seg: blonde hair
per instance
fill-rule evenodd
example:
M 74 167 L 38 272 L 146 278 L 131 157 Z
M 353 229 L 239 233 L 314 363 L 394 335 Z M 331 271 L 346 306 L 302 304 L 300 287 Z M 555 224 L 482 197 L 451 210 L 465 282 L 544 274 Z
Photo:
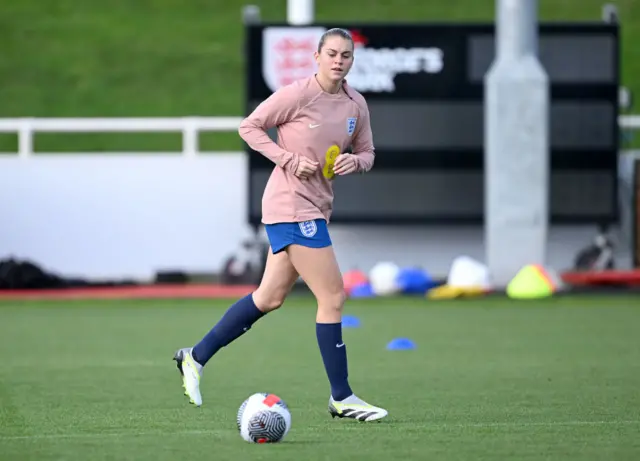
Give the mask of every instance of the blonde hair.
M 351 42 L 353 48 L 354 42 L 350 32 L 344 29 L 340 28 L 333 28 L 326 31 L 321 37 L 319 41 L 318 48 L 318 53 L 320 53 L 325 43 L 327 38 L 333 36 L 338 36 Z

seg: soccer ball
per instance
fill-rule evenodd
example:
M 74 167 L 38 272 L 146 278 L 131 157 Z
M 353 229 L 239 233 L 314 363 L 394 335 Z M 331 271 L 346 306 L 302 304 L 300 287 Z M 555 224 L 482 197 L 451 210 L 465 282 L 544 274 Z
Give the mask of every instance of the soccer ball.
M 291 426 L 291 414 L 285 402 L 275 394 L 257 393 L 252 395 L 243 402 L 238 411 L 237 418 L 237 426 L 241 436 L 246 441 L 250 443 L 274 443 L 282 441 L 288 432 Z
M 400 272 L 400 267 L 394 263 L 390 262 L 379 262 L 369 271 L 369 278 L 372 290 L 376 296 L 389 296 L 397 294 L 400 290 L 397 279 Z

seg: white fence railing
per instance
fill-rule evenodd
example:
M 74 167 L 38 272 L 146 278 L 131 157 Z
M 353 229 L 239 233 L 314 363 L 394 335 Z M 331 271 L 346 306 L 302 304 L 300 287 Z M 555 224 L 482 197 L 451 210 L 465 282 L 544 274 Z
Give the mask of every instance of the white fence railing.
M 18 133 L 18 154 L 24 158 L 33 155 L 33 142 L 34 134 L 38 132 L 59 133 L 70 133 L 145 132 L 182 132 L 182 154 L 188 156 L 195 155 L 200 152 L 198 139 L 201 132 L 229 132 L 236 131 L 243 117 L 184 117 L 170 118 L 155 117 L 151 118 L 22 118 L 0 119 L 0 133 Z M 640 129 L 640 115 L 620 115 L 619 120 L 620 128 L 636 130 Z
M 242 117 L 181 117 L 171 118 L 153 117 L 151 118 L 22 118 L 0 119 L 0 133 L 18 133 L 18 154 L 23 157 L 27 157 L 33 154 L 33 139 L 35 133 L 69 133 L 148 132 L 182 132 L 182 155 L 195 155 L 200 152 L 198 139 L 201 132 L 233 132 L 239 128 Z

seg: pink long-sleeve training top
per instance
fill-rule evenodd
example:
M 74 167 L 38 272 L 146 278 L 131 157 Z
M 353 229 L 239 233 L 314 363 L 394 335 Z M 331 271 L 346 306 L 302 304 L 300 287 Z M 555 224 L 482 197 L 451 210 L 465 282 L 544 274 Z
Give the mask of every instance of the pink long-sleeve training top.
M 335 178 L 333 167 L 336 157 L 350 147 L 357 161 L 358 172 L 363 173 L 371 169 L 374 162 L 374 148 L 368 108 L 363 96 L 344 82 L 340 92 L 333 94 L 324 91 L 314 76 L 294 82 L 277 90 L 257 107 L 240 125 L 239 134 L 251 148 L 273 161 L 275 165 L 264 191 L 262 201 L 262 223 L 269 224 L 288 222 L 301 222 L 316 219 L 324 219 L 329 222 L 333 205 L 333 191 L 332 182 Z M 305 181 L 294 176 L 301 156 L 320 163 L 317 172 Z M 277 127 L 277 144 L 271 140 L 265 130 Z

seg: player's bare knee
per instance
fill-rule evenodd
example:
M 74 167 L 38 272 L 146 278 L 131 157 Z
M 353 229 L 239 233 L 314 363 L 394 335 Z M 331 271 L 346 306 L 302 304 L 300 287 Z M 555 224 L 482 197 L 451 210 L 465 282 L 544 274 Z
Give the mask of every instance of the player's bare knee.
M 337 291 L 323 295 L 318 299 L 318 305 L 320 309 L 325 310 L 326 313 L 341 314 L 342 312 L 346 297 L 344 292 L 344 290 Z
M 287 293 L 280 291 L 276 291 L 264 292 L 259 289 L 253 294 L 253 299 L 256 306 L 261 312 L 267 313 L 276 310 L 282 306 L 286 298 Z

